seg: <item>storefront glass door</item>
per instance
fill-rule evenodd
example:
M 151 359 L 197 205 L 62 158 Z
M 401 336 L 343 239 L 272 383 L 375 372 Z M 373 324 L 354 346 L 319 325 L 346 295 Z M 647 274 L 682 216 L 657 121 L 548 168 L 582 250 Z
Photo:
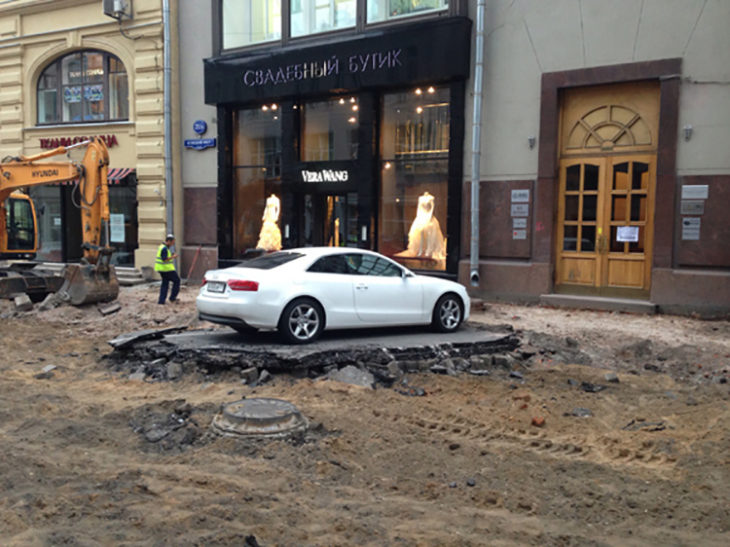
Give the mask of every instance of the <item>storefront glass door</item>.
M 358 240 L 357 225 L 357 192 L 340 195 L 332 194 L 305 194 L 304 199 L 304 215 L 303 246 L 314 246 L 357 247 Z

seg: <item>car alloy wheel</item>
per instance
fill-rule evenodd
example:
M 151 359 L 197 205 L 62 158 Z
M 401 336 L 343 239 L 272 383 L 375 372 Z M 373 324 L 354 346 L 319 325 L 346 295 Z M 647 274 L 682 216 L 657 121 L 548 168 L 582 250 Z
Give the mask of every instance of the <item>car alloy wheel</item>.
M 433 315 L 433 325 L 436 330 L 442 332 L 451 332 L 457 329 L 461 323 L 463 318 L 462 305 L 458 297 L 452 294 L 448 294 L 441 297 L 436 304 Z
M 281 317 L 279 324 L 279 330 L 287 342 L 300 344 L 312 342 L 318 338 L 324 325 L 324 317 L 321 306 L 314 300 L 306 298 L 296 300 L 287 305 Z

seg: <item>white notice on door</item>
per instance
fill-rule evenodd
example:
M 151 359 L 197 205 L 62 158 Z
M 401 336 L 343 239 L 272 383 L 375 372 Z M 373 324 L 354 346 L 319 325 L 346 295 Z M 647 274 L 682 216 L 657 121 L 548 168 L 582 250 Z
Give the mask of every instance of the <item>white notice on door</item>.
M 639 226 L 618 226 L 617 229 L 616 242 L 638 242 L 639 238 Z
M 110 231 L 110 241 L 117 243 L 124 243 L 125 239 L 124 222 L 124 214 L 110 214 L 110 219 L 109 223 Z

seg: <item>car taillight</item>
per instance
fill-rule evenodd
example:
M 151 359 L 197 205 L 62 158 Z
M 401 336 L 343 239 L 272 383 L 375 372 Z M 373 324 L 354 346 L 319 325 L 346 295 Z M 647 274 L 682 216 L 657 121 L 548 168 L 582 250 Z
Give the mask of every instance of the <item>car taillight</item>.
M 258 282 L 246 280 L 229 280 L 227 284 L 231 290 L 238 291 L 257 291 L 259 286 Z
M 201 285 L 201 287 L 207 284 L 207 279 L 205 278 L 203 278 Z

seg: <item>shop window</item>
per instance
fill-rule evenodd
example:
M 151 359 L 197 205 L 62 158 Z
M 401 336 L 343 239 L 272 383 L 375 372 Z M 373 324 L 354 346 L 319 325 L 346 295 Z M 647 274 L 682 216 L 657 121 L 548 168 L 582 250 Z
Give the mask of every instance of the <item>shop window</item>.
M 239 48 L 254 44 L 280 39 L 282 35 L 281 0 L 222 0 L 222 42 L 223 49 Z
M 302 123 L 301 156 L 302 161 L 357 160 L 359 115 L 359 104 L 357 98 L 353 96 L 330 99 L 323 101 L 307 103 L 302 106 Z
M 134 175 L 128 175 L 121 184 L 116 184 L 109 187 L 109 200 L 111 219 L 112 224 L 116 223 L 116 229 L 111 229 L 110 244 L 115 250 L 111 258 L 112 264 L 123 266 L 134 266 L 134 252 L 137 247 L 138 235 L 137 203 L 136 180 Z
M 449 136 L 449 89 L 427 86 L 400 93 L 386 94 L 383 98 L 381 136 L 381 192 L 379 210 L 378 248 L 380 252 L 411 268 L 427 270 L 444 270 L 446 259 L 446 236 Z
M 367 23 L 380 22 L 407 16 L 419 15 L 425 13 L 448 9 L 449 4 L 447 0 L 367 0 Z
M 127 72 L 119 59 L 107 53 L 98 51 L 82 51 L 61 57 L 52 63 L 43 71 L 38 80 L 37 95 L 38 124 L 63 123 L 85 123 L 129 119 L 129 93 Z
M 272 251 L 281 249 L 280 213 L 281 209 L 281 116 L 279 104 L 268 104 L 258 108 L 239 110 L 234 116 L 233 170 L 234 194 L 233 199 L 234 221 L 234 258 L 239 259 L 257 255 L 261 250 Z
M 291 36 L 295 37 L 351 27 L 355 27 L 356 19 L 356 0 L 291 0 Z

